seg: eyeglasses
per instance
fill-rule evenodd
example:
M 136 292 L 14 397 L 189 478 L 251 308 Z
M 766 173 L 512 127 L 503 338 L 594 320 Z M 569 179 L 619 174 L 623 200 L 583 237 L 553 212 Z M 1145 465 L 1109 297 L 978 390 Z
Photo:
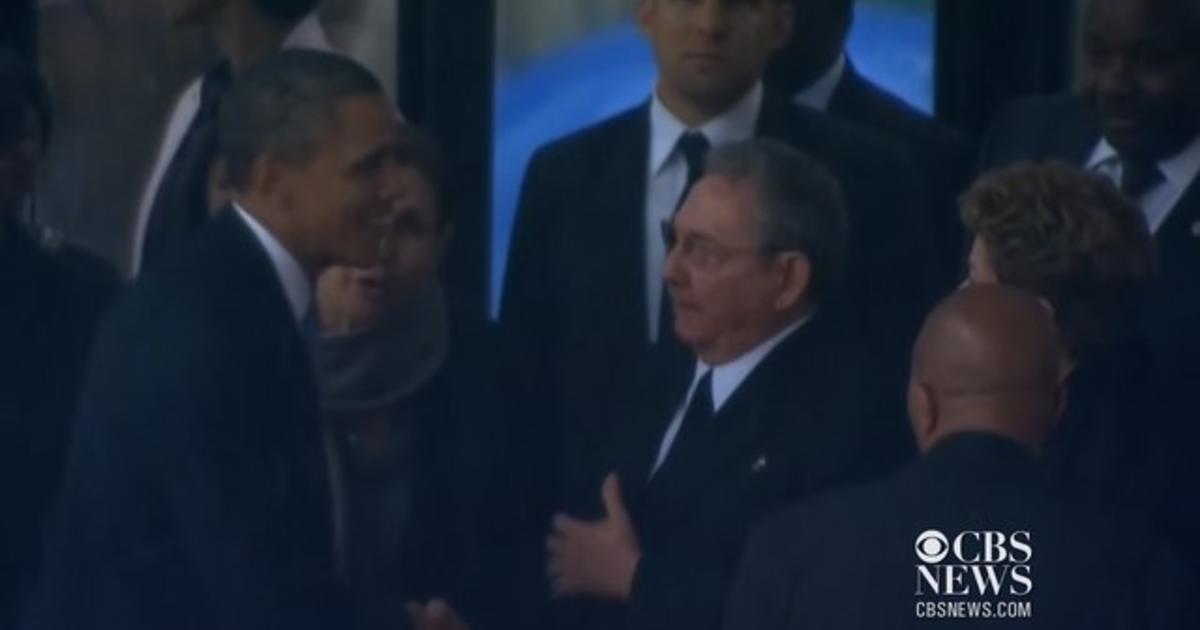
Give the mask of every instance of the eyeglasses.
M 721 244 L 711 237 L 699 234 L 690 234 L 681 239 L 677 238 L 672 220 L 665 220 L 660 223 L 662 241 L 668 255 L 677 248 L 681 257 L 688 266 L 699 271 L 711 271 L 720 267 L 733 258 L 746 255 L 759 255 L 760 249 L 753 247 L 732 248 Z

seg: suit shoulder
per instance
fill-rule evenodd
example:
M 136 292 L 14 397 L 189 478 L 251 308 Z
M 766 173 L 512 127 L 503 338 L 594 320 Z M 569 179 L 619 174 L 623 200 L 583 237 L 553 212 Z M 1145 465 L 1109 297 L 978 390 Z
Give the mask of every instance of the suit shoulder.
M 1060 121 L 1077 119 L 1086 112 L 1087 106 L 1080 97 L 1073 95 L 1039 95 L 1019 98 L 1004 105 L 994 117 L 990 129 L 992 134 L 1002 133 L 1015 129 L 1027 129 L 1038 130 L 1056 126 Z
M 969 151 L 966 137 L 951 127 L 924 113 L 901 98 L 864 78 L 857 95 L 844 101 L 842 108 L 845 118 L 866 127 L 899 137 L 923 150 L 935 148 L 947 153 L 957 153 L 956 158 L 966 158 Z
M 644 104 L 626 110 L 615 115 L 551 141 L 543 145 L 535 151 L 531 164 L 531 168 L 535 165 L 553 165 L 579 158 L 590 158 L 609 154 L 614 139 L 624 138 L 638 131 L 639 123 L 646 115 L 646 107 Z

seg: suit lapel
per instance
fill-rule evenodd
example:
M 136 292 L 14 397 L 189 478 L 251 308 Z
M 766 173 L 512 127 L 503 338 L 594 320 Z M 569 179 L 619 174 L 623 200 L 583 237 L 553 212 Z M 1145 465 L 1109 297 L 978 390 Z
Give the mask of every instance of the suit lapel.
M 811 321 L 782 342 L 758 365 L 719 410 L 714 419 L 714 428 L 701 475 L 692 474 L 695 469 L 685 471 L 671 470 L 669 462 L 647 484 L 647 500 L 654 502 L 656 510 L 672 511 L 696 504 L 696 496 L 711 488 L 714 480 L 728 480 L 742 475 L 759 474 L 771 466 L 768 455 L 770 442 L 780 424 L 794 422 L 798 419 L 786 415 L 788 410 L 776 408 L 771 402 L 782 392 L 786 392 L 789 400 L 801 395 L 795 391 L 814 380 L 806 374 L 795 372 L 796 357 L 813 334 Z
M 597 243 L 618 244 L 615 250 L 598 259 L 613 266 L 611 276 L 614 280 L 614 294 L 622 298 L 602 305 L 615 319 L 616 330 L 633 331 L 645 331 L 645 315 L 647 308 L 644 286 L 644 273 L 647 248 L 644 233 L 644 224 L 650 132 L 649 125 L 649 106 L 645 105 L 633 111 L 627 124 L 619 134 L 615 134 L 611 155 L 603 162 L 605 166 L 597 190 L 610 192 L 600 199 L 601 207 L 597 208 L 597 219 L 604 222 L 608 238 L 596 238 Z M 629 287 L 638 287 L 633 292 Z

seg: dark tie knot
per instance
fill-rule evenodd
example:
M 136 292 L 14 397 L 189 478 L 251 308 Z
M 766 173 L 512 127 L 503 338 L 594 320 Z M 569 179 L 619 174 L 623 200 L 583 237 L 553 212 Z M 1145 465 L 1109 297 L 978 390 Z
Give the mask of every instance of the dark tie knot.
M 705 157 L 711 145 L 702 132 L 696 131 L 689 131 L 682 134 L 677 142 L 677 149 L 685 159 L 690 174 L 702 172 Z
M 232 70 L 228 61 L 219 64 L 206 73 L 202 79 L 200 104 L 197 114 L 197 119 L 210 120 L 215 120 L 222 99 L 229 89 L 232 83 Z
M 1165 177 L 1155 162 L 1149 160 L 1129 158 L 1121 158 L 1121 171 L 1120 188 L 1123 193 L 1132 198 L 1137 199 L 1165 180 Z

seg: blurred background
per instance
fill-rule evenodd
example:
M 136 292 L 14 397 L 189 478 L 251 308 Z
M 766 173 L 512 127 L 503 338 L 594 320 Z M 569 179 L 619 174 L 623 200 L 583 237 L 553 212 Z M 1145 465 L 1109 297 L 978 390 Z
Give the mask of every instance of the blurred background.
M 407 117 L 434 130 L 450 152 L 461 204 L 460 223 L 447 271 L 456 303 L 483 315 L 495 311 L 518 191 L 530 153 L 543 143 L 647 99 L 656 73 L 648 48 L 632 19 L 637 0 L 324 0 L 319 16 L 335 44 L 370 66 L 385 82 Z M 186 84 L 215 61 L 214 47 L 201 33 L 171 27 L 161 0 L 3 0 L 0 4 L 0 43 L 36 56 L 53 90 L 56 127 L 42 174 L 36 208 L 37 218 L 123 267 L 127 260 L 134 210 L 172 103 Z M 849 48 L 857 68 L 913 105 L 975 137 L 1000 103 L 1018 95 L 1059 90 L 1070 86 L 1077 0 L 859 0 Z

